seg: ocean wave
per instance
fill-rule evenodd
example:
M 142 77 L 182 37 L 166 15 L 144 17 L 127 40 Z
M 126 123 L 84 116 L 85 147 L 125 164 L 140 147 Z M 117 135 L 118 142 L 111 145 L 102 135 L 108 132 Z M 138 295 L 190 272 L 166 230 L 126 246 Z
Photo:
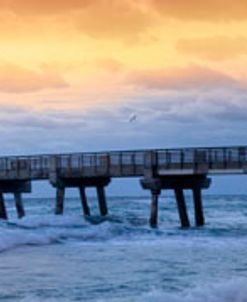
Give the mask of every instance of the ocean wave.
M 60 217 L 51 215 L 51 216 L 42 217 L 33 215 L 32 217 L 27 217 L 21 220 L 14 219 L 8 222 L 1 222 L 0 229 L 1 234 L 0 239 L 0 252 L 23 246 L 45 245 L 59 243 L 63 243 L 67 240 L 76 240 L 81 244 L 97 243 L 108 241 L 108 243 L 114 245 L 118 244 L 147 246 L 163 246 L 167 249 L 180 249 L 181 246 L 196 249 L 197 247 L 209 250 L 214 249 L 222 250 L 227 246 L 235 247 L 246 246 L 247 238 L 244 233 L 243 238 L 238 238 L 238 242 L 227 236 L 223 236 L 222 240 L 217 236 L 212 236 L 211 231 L 203 230 L 190 230 L 186 231 L 179 229 L 152 229 L 144 222 L 139 225 L 138 223 L 124 220 L 122 221 L 111 216 L 105 219 L 98 217 L 90 219 L 86 219 L 79 215 L 66 216 Z
M 172 293 L 166 293 L 162 291 L 158 290 L 153 290 L 149 292 L 144 294 L 139 298 L 132 302 L 247 302 L 247 289 L 246 285 L 247 279 L 245 278 L 239 278 L 237 279 L 233 279 L 229 281 L 221 282 L 208 285 L 203 285 L 199 286 L 195 289 L 188 291 L 184 291 L 178 294 Z
M 206 249 L 207 251 L 214 249 L 221 250 L 227 247 L 234 248 L 245 248 L 247 243 L 246 224 L 240 228 L 237 224 L 239 217 L 232 216 L 231 220 L 223 224 L 213 224 L 207 223 L 204 228 L 191 228 L 187 230 L 182 230 L 179 226 L 176 210 L 168 215 L 166 209 L 166 216 L 160 214 L 160 223 L 158 229 L 151 229 L 148 224 L 148 220 L 144 212 L 139 213 L 141 205 L 137 204 L 138 213 L 135 212 L 124 215 L 120 213 L 103 218 L 98 215 L 87 218 L 74 213 L 79 211 L 67 213 L 62 216 L 56 216 L 52 214 L 43 215 L 31 211 L 31 215 L 20 220 L 13 218 L 6 222 L 0 221 L 0 252 L 21 246 L 36 245 L 45 245 L 57 243 L 63 243 L 67 240 L 77 240 L 79 244 L 91 244 L 108 241 L 111 245 L 120 244 L 146 246 L 159 245 L 166 249 L 170 248 L 179 249 L 182 247 Z M 245 224 L 242 218 L 241 224 Z
M 177 293 L 168 293 L 158 289 L 154 289 L 146 293 L 140 294 L 137 298 L 125 296 L 121 298 L 119 297 L 115 298 L 113 297 L 105 299 L 97 299 L 96 302 L 164 302 L 247 302 L 247 289 L 246 285 L 247 279 L 245 278 L 240 278 L 232 280 L 223 282 L 223 281 L 217 283 L 198 286 L 197 288 L 184 291 Z M 40 297 L 34 294 L 30 294 L 18 300 L 21 302 L 31 302 L 29 301 L 38 302 L 42 301 L 49 302 L 54 302 L 58 301 L 65 302 L 74 301 L 72 296 L 70 300 L 66 297 L 53 298 L 49 297 Z M 78 301 L 78 297 L 74 300 Z
M 45 245 L 57 243 L 62 243 L 70 239 L 74 239 L 81 243 L 86 242 L 96 242 L 113 240 L 120 237 L 123 238 L 129 238 L 131 234 L 135 235 L 139 228 L 127 226 L 123 223 L 111 218 L 107 219 L 98 218 L 86 219 L 81 216 L 65 216 L 61 217 L 53 216 L 43 218 L 39 216 L 33 216 L 19 220 L 12 220 L 8 222 L 1 222 L 0 230 L 1 234 L 0 239 L 0 252 L 23 246 Z M 139 229 L 140 233 L 143 232 Z

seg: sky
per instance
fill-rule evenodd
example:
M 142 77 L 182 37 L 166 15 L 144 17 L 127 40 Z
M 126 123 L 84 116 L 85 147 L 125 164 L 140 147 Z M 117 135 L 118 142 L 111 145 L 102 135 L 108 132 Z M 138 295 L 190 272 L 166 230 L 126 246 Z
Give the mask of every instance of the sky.
M 246 94 L 247 72 L 247 1 L 241 0 L 104 0 L 0 0 L 0 141 L 2 154 L 31 154 L 35 153 L 110 150 L 120 149 L 161 148 L 193 146 L 245 145 L 247 137 L 247 98 Z

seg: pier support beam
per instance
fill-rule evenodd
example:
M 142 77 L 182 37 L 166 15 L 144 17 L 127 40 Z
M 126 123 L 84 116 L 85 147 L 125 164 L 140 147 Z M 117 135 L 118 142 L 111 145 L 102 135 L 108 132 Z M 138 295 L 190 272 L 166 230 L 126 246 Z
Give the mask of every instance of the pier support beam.
M 202 204 L 201 189 L 199 188 L 194 188 L 193 191 L 194 208 L 195 214 L 195 222 L 196 226 L 203 226 L 205 222 L 204 221 L 203 207 Z
M 185 228 L 190 227 L 190 224 L 187 212 L 187 209 L 184 196 L 183 189 L 181 188 L 175 188 L 175 192 L 177 204 L 179 216 L 180 217 L 181 227 Z
M 151 206 L 150 213 L 150 218 L 149 222 L 151 227 L 154 228 L 156 228 L 158 223 L 158 201 L 160 193 L 160 190 L 151 190 L 152 196 Z
M 58 187 L 56 190 L 56 201 L 55 214 L 58 215 L 62 215 L 64 211 L 64 204 L 65 188 L 63 187 Z
M 98 185 L 97 188 L 97 192 L 99 207 L 100 213 L 102 216 L 106 216 L 108 214 L 108 210 L 106 200 L 104 186 L 100 185 Z
M 83 186 L 79 187 L 80 197 L 83 210 L 84 215 L 86 216 L 90 216 L 90 210 L 88 205 L 87 198 L 85 190 L 85 187 L 81 187 Z
M 7 213 L 4 200 L 3 193 L 0 193 L 0 219 L 4 219 L 7 220 Z
M 90 214 L 90 209 L 88 205 L 87 198 L 85 190 L 87 188 L 96 188 L 97 190 L 98 200 L 100 212 L 101 216 L 107 216 L 108 212 L 105 194 L 104 188 L 109 184 L 111 179 L 108 177 L 68 177 L 62 176 L 57 172 L 50 175 L 50 182 L 52 186 L 56 188 L 56 203 L 55 214 L 63 214 L 64 206 L 63 207 L 64 201 L 64 194 L 65 188 L 78 188 L 80 195 L 81 203 L 84 215 L 89 216 Z
M 144 189 L 152 191 L 152 200 L 150 212 L 151 212 L 150 221 L 150 226 L 157 226 L 158 220 L 158 197 L 162 189 L 170 189 L 175 191 L 176 200 L 178 209 L 179 217 L 181 222 L 181 226 L 184 228 L 190 227 L 190 223 L 189 219 L 183 190 L 190 189 L 188 190 L 193 190 L 194 196 L 195 213 L 195 217 L 196 225 L 200 226 L 204 224 L 203 210 L 202 205 L 201 190 L 209 188 L 211 181 L 206 174 L 190 175 L 174 175 L 154 176 L 146 174 L 145 178 L 141 180 L 141 185 Z
M 4 198 L 3 194 L 5 193 L 9 193 L 14 194 L 16 208 L 18 217 L 20 218 L 24 216 L 26 214 L 25 213 L 21 198 L 21 193 L 31 193 L 31 181 L 29 180 L 13 180 L 9 179 L 11 180 L 1 180 L 0 183 L 0 219 L 7 219 L 7 212 L 5 206 Z
M 15 193 L 14 194 L 15 202 L 17 214 L 18 218 L 21 218 L 25 216 L 25 212 L 24 207 L 22 201 L 21 193 L 17 192 Z

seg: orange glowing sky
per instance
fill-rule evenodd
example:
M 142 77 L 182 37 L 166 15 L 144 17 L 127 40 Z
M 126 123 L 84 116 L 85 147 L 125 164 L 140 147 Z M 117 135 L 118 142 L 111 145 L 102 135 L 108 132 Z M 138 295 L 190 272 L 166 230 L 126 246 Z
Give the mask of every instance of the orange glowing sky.
M 247 74 L 246 68 L 247 58 L 247 0 L 209 0 L 203 1 L 187 0 L 39 0 L 0 0 L 0 105 L 10 104 L 37 110 L 90 108 L 95 106 L 115 104 L 136 96 L 144 88 L 152 94 L 154 89 L 161 90 L 176 90 L 227 85 L 240 88 L 245 86 Z

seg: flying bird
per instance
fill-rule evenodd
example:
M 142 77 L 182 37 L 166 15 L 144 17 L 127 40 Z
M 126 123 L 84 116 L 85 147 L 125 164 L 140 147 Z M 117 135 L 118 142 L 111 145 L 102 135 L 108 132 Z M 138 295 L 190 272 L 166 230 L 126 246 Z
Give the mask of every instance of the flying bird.
M 132 123 L 136 121 L 137 119 L 137 115 L 136 114 L 132 114 L 129 118 L 129 122 Z

